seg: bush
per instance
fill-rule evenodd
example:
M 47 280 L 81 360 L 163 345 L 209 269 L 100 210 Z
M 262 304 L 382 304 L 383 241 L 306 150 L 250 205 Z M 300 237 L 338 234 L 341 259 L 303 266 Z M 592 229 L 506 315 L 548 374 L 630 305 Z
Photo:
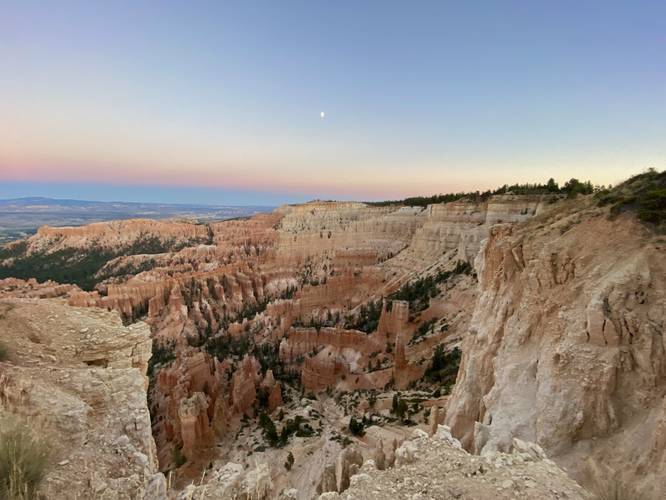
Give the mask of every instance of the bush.
M 298 415 L 293 419 L 288 419 L 283 425 L 280 433 L 277 432 L 277 428 L 268 414 L 262 412 L 259 417 L 259 426 L 262 430 L 262 434 L 269 445 L 276 448 L 283 448 L 288 442 L 290 437 L 294 434 L 299 437 L 309 437 L 316 434 L 314 430 L 306 420 L 302 416 Z
M 7 346 L 4 342 L 0 341 L 0 362 L 5 361 L 8 359 L 9 355 L 9 350 Z
M 430 332 L 434 333 L 434 326 L 437 321 L 437 318 L 433 318 L 425 322 L 420 325 L 410 341 L 409 340 L 409 345 L 415 344 L 422 337 L 426 336 Z
M 666 220 L 666 189 L 656 189 L 646 193 L 643 199 L 639 203 L 638 217 L 643 221 L 655 224 L 659 224 L 662 220 Z
M 454 269 L 447 271 L 440 270 L 437 274 L 418 279 L 412 282 L 404 284 L 400 289 L 389 296 L 389 300 L 402 300 L 410 302 L 410 311 L 414 313 L 419 312 L 428 308 L 430 304 L 430 299 L 439 295 L 438 284 L 446 282 L 451 278 L 458 275 L 465 274 L 469 275 L 473 271 L 470 262 L 458 260 Z
M 35 435 L 26 425 L 12 423 L 0 432 L 0 498 L 19 500 L 25 500 L 37 497 L 37 490 L 46 473 L 49 456 L 49 446 Z
M 270 417 L 264 412 L 260 414 L 259 421 L 259 425 L 262 430 L 263 435 L 266 440 L 270 446 L 277 447 L 281 444 L 280 441 L 281 441 L 276 429 L 275 425 Z
M 626 211 L 635 212 L 641 221 L 658 226 L 666 223 L 666 171 L 661 172 L 651 169 L 644 173 L 632 177 L 623 183 L 610 190 L 599 191 L 596 196 L 599 206 L 611 205 L 611 215 L 617 215 Z
M 295 461 L 294 457 L 292 453 L 293 452 L 289 452 L 287 458 L 287 459 L 284 465 L 287 471 L 291 470 L 292 467 Z
M 358 421 L 353 417 L 351 417 L 349 424 L 349 429 L 352 435 L 359 436 L 359 437 L 365 435 L 364 426 L 362 422 L 363 421 Z
M 175 467 L 178 468 L 185 464 L 187 462 L 187 458 L 183 454 L 180 446 L 174 446 L 172 450 L 172 461 Z
M 399 393 L 397 393 L 393 396 L 391 412 L 395 415 L 400 419 L 403 420 L 408 413 L 408 409 L 407 402 L 400 398 Z
M 142 254 L 156 254 L 172 251 L 176 251 L 190 244 L 200 242 L 201 238 L 178 243 L 173 239 L 162 241 L 157 235 L 145 235 L 131 244 L 115 249 L 110 249 L 98 246 L 94 246 L 84 251 L 76 248 L 64 248 L 50 252 L 43 251 L 26 254 L 28 247 L 27 242 L 19 242 L 0 248 L 0 261 L 10 258 L 14 259 L 10 264 L 0 267 L 0 278 L 13 277 L 25 279 L 34 277 L 40 282 L 50 279 L 58 282 L 75 284 L 85 290 L 93 290 L 95 285 L 103 278 L 95 276 L 110 260 L 122 256 Z M 104 279 L 124 273 L 125 269 L 120 269 L 118 273 L 104 274 Z

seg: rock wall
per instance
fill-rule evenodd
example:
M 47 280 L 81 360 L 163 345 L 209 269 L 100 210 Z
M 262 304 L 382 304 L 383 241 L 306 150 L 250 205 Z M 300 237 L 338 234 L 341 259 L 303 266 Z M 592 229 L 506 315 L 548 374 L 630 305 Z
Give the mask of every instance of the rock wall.
M 4 430 L 16 422 L 27 425 L 49 450 L 49 458 L 40 492 L 45 498 L 165 498 L 165 477 L 158 473 L 155 444 L 153 440 L 146 395 L 147 384 L 146 369 L 151 353 L 150 331 L 143 322 L 124 328 L 117 314 L 101 310 L 72 308 L 59 299 L 26 299 L 5 297 L 0 302 L 0 342 L 9 347 L 9 358 L 0 363 L 0 427 Z
M 480 290 L 468 333 L 463 342 L 463 360 L 446 419 L 467 448 L 479 451 L 510 449 L 513 437 L 536 442 L 588 487 L 617 482 L 643 498 L 660 498 L 666 489 L 664 433 L 666 382 L 666 343 L 664 335 L 666 312 L 666 263 L 663 241 L 628 214 L 611 220 L 588 200 L 566 203 L 563 207 L 520 226 L 501 224 L 493 227 L 476 261 Z
M 406 207 L 374 207 L 355 202 L 314 202 L 301 205 L 281 207 L 278 212 L 284 215 L 280 224 L 277 257 L 286 262 L 297 263 L 302 261 L 308 256 L 326 254 L 349 258 L 355 253 L 360 263 L 369 264 L 375 257 L 375 262 L 395 255 L 407 246 L 413 233 L 422 222 L 421 209 Z
M 551 206 L 548 202 L 554 198 L 544 195 L 496 195 L 483 202 L 461 200 L 449 203 L 430 205 L 425 209 L 423 224 L 415 231 L 407 251 L 400 258 L 408 260 L 412 268 L 421 269 L 445 254 L 456 260 L 473 261 L 479 250 L 483 239 L 487 237 L 491 226 L 500 222 L 509 222 L 514 223 L 524 221 L 546 210 Z

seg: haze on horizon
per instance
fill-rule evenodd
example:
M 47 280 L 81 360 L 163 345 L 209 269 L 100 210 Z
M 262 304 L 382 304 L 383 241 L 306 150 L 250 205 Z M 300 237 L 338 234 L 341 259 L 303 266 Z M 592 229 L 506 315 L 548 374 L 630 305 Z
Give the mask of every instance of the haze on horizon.
M 488 189 L 506 183 L 582 178 L 601 184 L 616 183 L 649 167 L 664 169 L 666 159 L 666 3 L 646 1 L 470 2 L 328 2 L 308 1 L 231 3 L 207 1 L 186 2 L 130 1 L 107 2 L 10 0 L 0 3 L 0 198 L 31 196 L 122 201 L 271 205 L 317 198 L 374 200 L 464 190 Z

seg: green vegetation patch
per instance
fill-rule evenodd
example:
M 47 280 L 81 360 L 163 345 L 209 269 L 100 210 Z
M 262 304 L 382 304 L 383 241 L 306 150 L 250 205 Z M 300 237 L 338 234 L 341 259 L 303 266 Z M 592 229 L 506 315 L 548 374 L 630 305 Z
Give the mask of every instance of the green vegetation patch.
M 175 467 L 178 468 L 185 464 L 187 461 L 187 457 L 183 454 L 180 446 L 174 446 L 172 449 L 172 462 Z
M 382 308 L 382 300 L 372 301 L 360 307 L 358 316 L 351 316 L 345 319 L 345 329 L 353 329 L 369 333 L 374 332 L 378 326 Z
M 537 195 L 542 194 L 565 195 L 568 197 L 574 197 L 579 194 L 589 194 L 593 193 L 595 189 L 590 181 L 580 181 L 574 177 L 561 186 L 551 178 L 545 184 L 537 183 L 528 183 L 522 184 L 504 185 L 494 190 L 440 194 L 427 197 L 422 196 L 406 198 L 402 200 L 395 200 L 372 202 L 368 202 L 369 205 L 378 206 L 387 206 L 391 205 L 406 206 L 417 206 L 424 207 L 431 204 L 447 203 L 464 199 L 477 202 L 481 202 L 485 201 L 494 195 L 506 194 L 509 193 L 523 195 L 528 195 L 532 194 Z
M 264 373 L 269 369 L 272 370 L 275 380 L 294 386 L 298 386 L 300 379 L 297 371 L 288 370 L 279 358 L 279 342 L 272 343 L 268 342 L 256 343 L 253 336 L 249 332 L 241 335 L 237 338 L 229 334 L 220 335 L 203 340 L 202 344 L 207 352 L 221 361 L 228 358 L 242 359 L 246 354 L 250 354 L 258 360 Z
M 418 340 L 424 337 L 430 333 L 434 333 L 434 327 L 437 322 L 437 318 L 433 318 L 427 321 L 426 321 L 420 325 L 412 338 L 409 342 L 409 345 L 412 345 L 418 342 Z
M 439 293 L 438 284 L 442 283 L 457 275 L 472 273 L 472 267 L 470 263 L 465 261 L 458 261 L 455 268 L 449 271 L 439 271 L 437 274 L 425 277 L 403 285 L 398 291 L 388 297 L 392 300 L 402 300 L 410 302 L 410 312 L 415 313 L 422 311 L 428 308 L 430 303 L 430 299 L 436 297 Z
M 102 270 L 99 274 L 99 280 L 102 281 L 111 277 L 122 276 L 133 276 L 151 270 L 156 267 L 157 263 L 154 258 L 149 258 L 138 263 L 126 262 L 112 270 Z
M 0 247 L 0 260 L 21 257 L 27 251 L 28 245 L 27 240 L 23 240 L 21 241 L 13 242 Z
M 176 359 L 175 348 L 175 341 L 160 343 L 162 342 L 154 341 L 152 347 L 152 355 L 148 364 L 148 376 L 152 377 L 158 367 L 166 366 Z
M 269 445 L 276 448 L 283 448 L 288 442 L 290 437 L 293 435 L 300 437 L 309 437 L 317 434 L 303 416 L 297 416 L 292 419 L 288 419 L 284 424 L 279 434 L 276 427 L 268 414 L 264 412 L 260 414 L 258 423 L 262 431 L 264 438 Z
M 610 190 L 604 190 L 597 193 L 598 205 L 603 206 L 610 205 L 612 216 L 628 211 L 635 212 L 640 221 L 663 228 L 666 224 L 666 171 L 659 172 L 651 168 L 646 172 L 632 177 L 621 184 Z
M 29 426 L 15 422 L 8 425 L 4 423 L 0 435 L 0 498 L 25 500 L 38 498 L 37 491 L 46 474 L 49 460 L 49 445 L 40 438 Z
M 428 308 L 430 304 L 430 299 L 439 295 L 438 285 L 457 275 L 464 274 L 471 275 L 473 270 L 471 264 L 465 261 L 458 261 L 454 269 L 447 271 L 440 271 L 435 274 L 405 284 L 398 290 L 386 298 L 390 301 L 399 300 L 409 301 L 410 307 L 410 313 L 417 313 Z M 382 300 L 368 302 L 360 307 L 358 315 L 348 316 L 345 320 L 344 328 L 353 329 L 369 333 L 376 331 L 378 326 L 382 308 Z M 387 306 L 389 310 L 393 303 L 389 302 Z
M 439 345 L 435 350 L 430 365 L 427 369 L 424 376 L 426 380 L 434 384 L 442 385 L 445 389 L 445 393 L 449 393 L 451 388 L 455 383 L 460 364 L 462 352 L 459 348 L 455 348 L 447 353 L 443 345 Z

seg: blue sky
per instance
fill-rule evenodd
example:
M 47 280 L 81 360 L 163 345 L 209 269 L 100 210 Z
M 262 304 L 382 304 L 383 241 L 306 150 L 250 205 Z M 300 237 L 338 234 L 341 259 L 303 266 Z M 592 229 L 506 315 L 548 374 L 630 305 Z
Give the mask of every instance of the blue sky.
M 81 198 L 196 202 L 206 198 L 210 203 L 299 201 L 315 198 L 374 199 L 492 187 L 505 183 L 577 177 L 613 184 L 650 166 L 663 170 L 666 158 L 666 2 L 526 1 L 477 2 L 305 1 L 263 2 L 140 2 L 4 1 L 0 8 L 0 196 L 48 195 Z

